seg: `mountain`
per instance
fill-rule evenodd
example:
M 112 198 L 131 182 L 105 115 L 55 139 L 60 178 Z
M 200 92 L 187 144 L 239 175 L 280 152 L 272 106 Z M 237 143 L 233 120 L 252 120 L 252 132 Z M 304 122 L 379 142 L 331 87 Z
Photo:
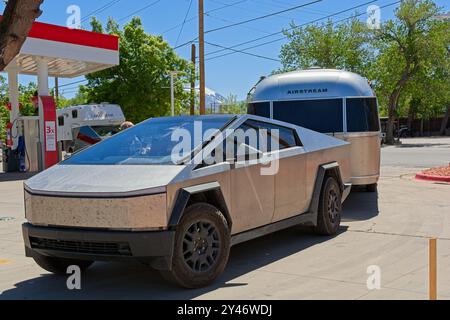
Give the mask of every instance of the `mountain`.
M 212 113 L 216 113 L 219 112 L 220 106 L 221 105 L 225 103 L 227 99 L 222 95 L 207 87 L 206 88 L 206 98 L 205 96 L 206 104 L 206 108 L 208 111 L 212 111 Z M 199 94 L 199 88 L 197 85 L 196 89 L 197 93 L 197 97 Z M 190 91 L 190 88 L 185 88 L 186 91 Z

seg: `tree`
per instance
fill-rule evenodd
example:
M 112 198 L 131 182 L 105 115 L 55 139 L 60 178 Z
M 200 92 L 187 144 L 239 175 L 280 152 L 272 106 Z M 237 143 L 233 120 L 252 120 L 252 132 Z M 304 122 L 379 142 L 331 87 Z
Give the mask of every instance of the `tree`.
M 88 97 L 85 88 L 82 86 L 80 86 L 79 90 L 73 98 L 69 99 L 66 98 L 62 95 L 60 95 L 59 99 L 59 103 L 58 107 L 61 108 L 59 109 L 71 106 L 87 104 L 88 102 Z
M 232 94 L 229 94 L 224 103 L 220 106 L 220 112 L 224 114 L 246 114 L 247 112 L 247 107 L 245 101 L 238 101 L 237 96 Z
M 0 141 L 1 141 L 5 140 L 6 136 L 6 123 L 8 122 L 9 118 L 9 112 L 6 106 L 8 99 L 7 92 L 8 94 L 6 81 L 4 77 L 0 75 Z
M 366 26 L 355 18 L 346 22 L 336 25 L 330 20 L 323 24 L 310 25 L 305 27 L 298 27 L 292 22 L 290 30 L 283 33 L 288 37 L 289 42 L 282 47 L 280 56 L 282 64 L 281 72 L 285 72 L 300 69 L 306 69 L 311 67 L 332 68 L 342 69 L 362 74 L 365 74 L 367 70 L 367 65 L 372 59 L 373 54 L 367 44 L 369 37 Z
M 397 117 L 400 97 L 409 83 L 415 79 L 425 85 L 426 78 L 420 76 L 426 74 L 430 75 L 430 66 L 445 62 L 448 58 L 449 35 L 450 31 L 448 22 L 438 21 L 432 18 L 439 13 L 439 9 L 431 0 L 404 0 L 396 11 L 396 20 L 390 20 L 383 24 L 380 30 L 374 31 L 374 39 L 378 52 L 377 62 L 373 65 L 373 76 L 376 80 L 375 85 L 379 98 L 387 104 L 387 113 L 389 118 L 387 126 L 386 139 L 388 143 L 394 143 L 394 124 Z
M 20 111 L 21 116 L 32 116 L 36 115 L 37 111 L 34 107 L 31 101 L 32 96 L 36 93 L 37 87 L 35 83 L 30 82 L 28 85 L 19 85 L 19 101 L 21 106 Z M 5 140 L 6 125 L 9 121 L 9 111 L 6 106 L 9 101 L 8 92 L 8 88 L 4 77 L 0 76 L 0 140 Z
M 135 122 L 139 122 L 151 117 L 170 115 L 170 71 L 178 71 L 176 86 L 176 111 L 181 113 L 189 108 L 189 92 L 183 91 L 183 86 L 188 83 L 192 68 L 191 63 L 179 57 L 163 38 L 145 33 L 140 18 L 134 17 L 121 31 L 116 22 L 110 19 L 106 28 L 107 33 L 119 36 L 120 40 L 120 65 L 109 69 L 91 74 L 87 76 L 88 84 L 82 89 L 87 95 L 89 102 L 101 102 L 105 101 L 120 104 L 128 120 Z M 103 26 L 94 18 L 91 23 L 94 32 L 104 32 Z
M 43 0 L 8 0 L 3 14 L 3 18 L 0 22 L 0 72 L 6 67 L 19 52 L 30 30 L 35 19 L 39 17 L 42 13 L 40 6 L 43 2 Z

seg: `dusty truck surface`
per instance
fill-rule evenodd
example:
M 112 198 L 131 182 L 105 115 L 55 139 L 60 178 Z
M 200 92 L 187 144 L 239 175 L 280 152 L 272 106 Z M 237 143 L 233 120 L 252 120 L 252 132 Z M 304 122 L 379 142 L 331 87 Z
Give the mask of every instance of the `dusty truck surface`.
M 25 207 L 27 223 L 23 224 L 23 234 L 27 256 L 33 258 L 39 266 L 53 273 L 65 273 L 68 266 L 77 265 L 84 271 L 96 261 L 118 261 L 137 260 L 161 271 L 164 277 L 184 287 L 193 288 L 209 285 L 224 271 L 232 246 L 267 234 L 298 225 L 309 225 L 320 235 L 334 235 L 341 223 L 341 206 L 351 189 L 350 154 L 350 143 L 291 124 L 252 115 L 238 116 L 226 115 L 151 119 L 120 133 L 89 148 L 25 182 Z

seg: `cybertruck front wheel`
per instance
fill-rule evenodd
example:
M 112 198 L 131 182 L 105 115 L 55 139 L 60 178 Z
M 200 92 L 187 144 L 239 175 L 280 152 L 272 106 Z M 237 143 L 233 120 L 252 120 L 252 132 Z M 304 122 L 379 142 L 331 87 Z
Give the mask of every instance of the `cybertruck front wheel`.
M 51 257 L 46 256 L 35 253 L 33 256 L 34 261 L 43 269 L 51 273 L 59 275 L 66 275 L 68 267 L 73 266 L 78 266 L 82 272 L 83 271 L 89 268 L 94 262 L 92 261 L 88 261 L 68 259 L 63 258 Z
M 199 203 L 191 206 L 187 209 L 176 231 L 174 253 L 171 271 L 162 271 L 162 276 L 178 285 L 190 289 L 204 287 L 210 285 L 224 270 L 228 261 L 230 246 L 230 231 L 226 220 L 222 213 L 215 207 L 205 203 Z
M 341 221 L 342 205 L 342 197 L 341 190 L 337 181 L 332 177 L 328 176 L 325 179 L 322 189 L 319 202 L 318 219 L 318 224 L 314 231 L 318 234 L 331 236 L 336 234 L 340 226 Z

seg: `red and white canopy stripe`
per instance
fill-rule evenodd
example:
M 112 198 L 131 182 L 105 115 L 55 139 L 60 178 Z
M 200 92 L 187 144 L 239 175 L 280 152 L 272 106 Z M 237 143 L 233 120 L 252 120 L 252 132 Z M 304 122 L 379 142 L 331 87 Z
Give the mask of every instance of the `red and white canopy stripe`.
M 103 34 L 82 30 L 72 29 L 65 27 L 39 22 L 34 22 L 31 30 L 16 60 L 17 65 L 20 69 L 20 73 L 27 74 L 37 74 L 37 66 L 36 57 L 42 57 L 47 60 L 49 69 L 49 76 L 71 78 L 106 69 L 119 64 L 119 40 L 117 36 Z

